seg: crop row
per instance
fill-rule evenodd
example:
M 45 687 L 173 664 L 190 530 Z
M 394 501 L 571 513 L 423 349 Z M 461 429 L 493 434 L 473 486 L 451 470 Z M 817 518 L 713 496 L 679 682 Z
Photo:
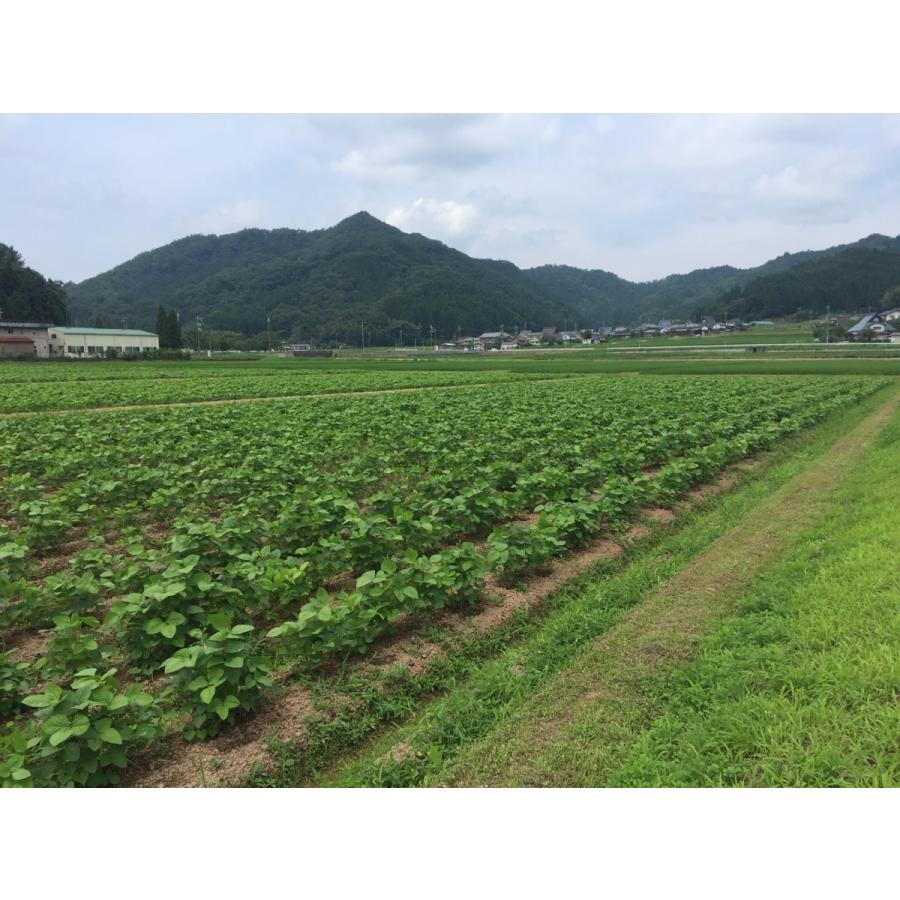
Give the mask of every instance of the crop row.
M 546 384 L 503 385 L 473 392 L 338 399 L 224 409 L 147 411 L 137 418 L 113 414 L 81 423 L 74 438 L 67 430 L 77 419 L 23 420 L 24 431 L 0 426 L 0 447 L 6 462 L 8 540 L 0 544 L 9 572 L 0 584 L 4 625 L 54 625 L 39 671 L 24 672 L 6 663 L 9 697 L 42 688 L 25 699 L 39 713 L 8 731 L 5 778 L 11 783 L 106 783 L 129 753 L 106 747 L 102 734 L 132 735 L 134 748 L 151 737 L 173 711 L 185 711 L 187 738 L 203 738 L 258 702 L 271 682 L 272 657 L 310 663 L 332 653 L 361 652 L 398 617 L 476 600 L 488 571 L 511 582 L 606 528 L 621 526 L 637 505 L 664 502 L 738 458 L 878 388 L 879 381 L 861 379 L 593 378 Z M 106 547 L 101 534 L 59 574 L 35 581 L 32 563 L 83 522 L 128 520 L 146 510 L 174 518 L 164 541 L 145 541 L 136 527 L 122 548 Z M 160 697 L 121 688 L 109 667 L 125 665 L 138 675 L 164 669 L 171 681 Z M 537 511 L 534 525 L 515 523 L 516 515 Z M 488 536 L 483 551 L 460 537 Z M 252 639 L 261 627 L 269 632 L 264 641 Z M 34 516 L 43 503 L 54 512 Z
M 336 373 L 272 370 L 262 373 L 218 374 L 207 376 L 194 369 L 193 377 L 170 377 L 103 380 L 26 382 L 5 384 L 0 399 L 0 413 L 33 412 L 101 407 L 142 405 L 250 398 L 268 398 L 323 393 L 359 392 L 476 384 L 488 381 L 511 381 L 565 377 L 523 373 L 496 372 L 490 376 L 480 372 L 361 372 L 349 371 Z

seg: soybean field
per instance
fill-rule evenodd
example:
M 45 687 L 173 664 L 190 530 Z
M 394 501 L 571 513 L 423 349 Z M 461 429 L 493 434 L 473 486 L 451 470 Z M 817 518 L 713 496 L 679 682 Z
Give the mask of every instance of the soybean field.
M 0 375 L 0 477 L 0 777 L 4 786 L 224 783 L 282 784 L 325 783 L 351 753 L 363 754 L 344 783 L 423 783 L 484 732 L 456 739 L 433 735 L 408 757 L 394 752 L 391 739 L 366 762 L 363 757 L 389 730 L 428 712 L 430 703 L 535 632 L 547 608 L 522 609 L 492 630 L 491 616 L 543 577 L 603 544 L 627 549 L 590 570 L 601 581 L 628 564 L 637 523 L 653 510 L 657 521 L 673 521 L 693 491 L 785 445 L 883 394 L 892 381 L 883 377 L 795 375 L 628 375 L 533 371 L 414 371 L 274 368 L 266 371 L 110 364 L 91 366 L 6 366 Z

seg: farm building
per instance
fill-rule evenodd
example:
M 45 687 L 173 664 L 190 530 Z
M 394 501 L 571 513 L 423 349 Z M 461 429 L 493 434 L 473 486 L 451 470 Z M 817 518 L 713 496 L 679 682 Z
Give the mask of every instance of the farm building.
M 126 329 L 113 329 L 52 326 L 49 331 L 50 357 L 80 358 L 105 356 L 110 349 L 125 354 L 141 353 L 159 349 L 159 339 L 156 334 L 142 330 Z
M 0 358 L 48 358 L 50 354 L 48 331 L 52 326 L 48 323 L 20 322 L 0 322 Z

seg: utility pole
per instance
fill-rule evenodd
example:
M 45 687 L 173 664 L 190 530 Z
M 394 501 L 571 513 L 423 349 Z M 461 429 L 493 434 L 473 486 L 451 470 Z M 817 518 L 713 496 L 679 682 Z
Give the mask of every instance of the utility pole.
M 364 326 L 364 322 L 360 322 L 361 335 L 361 339 L 362 351 L 365 352 L 365 341 Z
M 271 341 L 270 320 L 270 316 L 267 315 L 267 352 L 271 353 Z
M 830 304 L 828 304 L 826 311 L 826 344 L 830 344 Z
M 196 317 L 197 333 L 197 351 L 199 355 L 201 348 L 200 342 L 201 334 L 201 319 L 198 314 Z

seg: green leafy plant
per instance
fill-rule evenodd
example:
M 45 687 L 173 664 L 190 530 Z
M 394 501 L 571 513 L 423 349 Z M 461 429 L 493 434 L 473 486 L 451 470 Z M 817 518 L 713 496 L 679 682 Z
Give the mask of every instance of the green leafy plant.
M 57 615 L 53 618 L 54 626 L 46 651 L 35 663 L 35 669 L 45 677 L 51 675 L 64 678 L 70 673 L 92 667 L 102 670 L 113 651 L 111 646 L 98 640 L 100 621 L 93 616 L 81 616 L 75 613 Z
M 27 674 L 28 665 L 22 662 L 18 663 L 11 662 L 6 653 L 0 653 L 0 719 L 6 719 L 14 715 L 18 710 L 23 696 L 29 690 L 30 684 Z
M 182 732 L 188 740 L 201 739 L 215 736 L 223 723 L 232 721 L 243 712 L 256 708 L 262 701 L 264 690 L 273 688 L 270 660 L 258 653 L 256 645 L 250 637 L 255 628 L 248 624 L 231 625 L 227 615 L 210 615 L 210 623 L 216 630 L 209 636 L 198 630 L 191 633 L 196 642 L 178 651 L 163 664 L 165 674 L 174 675 L 173 685 L 177 693 L 186 700 L 191 717 Z
M 41 693 L 27 696 L 21 702 L 36 710 L 36 723 L 25 731 L 27 738 L 19 770 L 27 770 L 35 786 L 103 786 L 118 783 L 131 755 L 160 733 L 158 706 L 153 697 L 134 684 L 123 690 L 114 668 L 100 674 L 94 667 L 77 671 L 69 685 L 48 684 Z

